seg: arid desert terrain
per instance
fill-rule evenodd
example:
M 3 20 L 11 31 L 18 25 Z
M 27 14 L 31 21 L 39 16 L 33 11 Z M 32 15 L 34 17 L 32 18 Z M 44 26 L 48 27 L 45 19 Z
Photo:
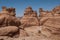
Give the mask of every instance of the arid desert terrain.
M 60 40 L 60 6 L 57 6 L 53 8 L 53 9 L 49 11 L 47 9 L 47 11 L 42 8 L 39 8 L 39 16 L 37 12 L 38 11 L 34 11 L 31 6 L 28 6 L 24 11 L 24 15 L 21 17 L 16 17 L 17 12 L 16 14 L 16 8 L 8 8 L 4 6 L 2 6 L 2 9 L 0 13 L 0 40 Z

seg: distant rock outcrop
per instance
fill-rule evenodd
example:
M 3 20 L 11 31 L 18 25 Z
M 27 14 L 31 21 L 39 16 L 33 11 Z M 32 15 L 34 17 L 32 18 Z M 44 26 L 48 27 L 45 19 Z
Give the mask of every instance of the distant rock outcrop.
M 39 17 L 52 17 L 53 16 L 52 12 L 47 10 L 48 11 L 44 11 L 41 7 L 39 10 L 40 15 L 39 13 Z
M 24 15 L 20 21 L 21 21 L 22 25 L 27 26 L 38 26 L 39 24 L 37 13 L 38 12 L 33 11 L 31 7 L 29 7 L 31 6 L 27 7 L 24 13 Z
M 56 6 L 52 11 L 53 15 L 56 16 L 60 16 L 60 6 Z
M 28 6 L 30 7 L 27 7 L 24 13 L 24 16 L 31 17 L 37 17 L 37 12 L 32 10 L 32 7 Z
M 15 10 L 15 8 L 8 8 L 4 6 L 3 5 L 2 10 L 0 13 L 5 14 L 12 15 L 10 16 L 15 16 L 16 15 Z

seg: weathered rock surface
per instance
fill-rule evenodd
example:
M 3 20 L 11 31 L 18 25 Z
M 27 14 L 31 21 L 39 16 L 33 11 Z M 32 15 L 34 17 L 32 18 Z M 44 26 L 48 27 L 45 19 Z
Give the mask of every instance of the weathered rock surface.
M 37 12 L 33 11 L 31 7 L 27 7 L 24 13 L 24 16 L 20 19 L 22 20 L 20 20 L 22 25 L 25 26 L 39 26 L 39 22 L 37 16 Z
M 40 12 L 39 17 L 37 16 L 37 12 L 36 11 L 33 11 L 32 7 L 27 7 L 24 13 L 24 16 L 23 17 L 21 17 L 21 19 L 19 20 L 19 18 L 16 18 L 16 16 L 15 16 L 15 8 L 6 8 L 6 7 L 3 7 L 3 12 L 0 14 L 0 35 L 1 35 L 0 37 L 0 40 L 60 40 L 60 6 L 58 6 L 56 8 L 52 9 L 52 11 L 45 11 L 41 7 L 39 11 Z M 19 37 L 18 37 L 18 34 L 19 34 Z M 7 37 L 6 35 L 8 35 Z M 11 37 L 12 35 L 13 37 Z M 18 38 L 16 38 L 17 36 Z M 20 22 L 21 22 L 21 23 Z M 15 34 L 15 35 L 14 35 Z M 3 35 L 3 36 L 2 36 Z M 13 35 L 14 35 L 14 36 Z M 4 36 L 5 36 L 5 37 Z
M 16 15 L 15 10 L 15 8 L 8 8 L 4 6 L 3 5 L 2 10 L 0 13 L 7 14 L 11 16 L 15 16 Z
M 39 23 L 37 18 L 33 17 L 24 17 L 19 21 L 21 21 L 21 25 L 22 24 L 25 26 L 39 26 Z
M 43 20 L 41 22 L 42 29 L 41 32 L 43 34 L 47 36 L 51 36 L 51 35 L 60 35 L 60 18 L 59 17 L 50 17 L 50 18 L 45 18 L 45 17 L 40 20 Z M 45 18 L 45 19 L 44 18 Z
M 30 26 L 32 27 L 28 27 L 24 29 L 25 31 L 28 35 L 29 36 L 33 36 L 40 35 L 41 32 L 39 31 L 41 30 L 40 26 Z
M 5 27 L 1 27 L 0 30 L 0 36 L 4 36 L 8 35 L 13 36 L 14 34 L 14 33 L 18 32 L 18 27 L 14 26 L 9 26 Z
M 19 26 L 20 25 L 20 21 L 15 17 L 9 15 L 3 14 L 1 14 L 0 19 L 0 24 L 1 28 L 3 26 Z
M 26 8 L 24 12 L 24 16 L 29 17 L 37 17 L 37 12 L 35 11 L 33 11 L 32 6 L 31 8 L 30 6 Z
M 39 17 L 52 17 L 53 16 L 52 12 L 47 10 L 48 11 L 44 11 L 41 7 L 39 10 L 40 15 L 39 13 Z

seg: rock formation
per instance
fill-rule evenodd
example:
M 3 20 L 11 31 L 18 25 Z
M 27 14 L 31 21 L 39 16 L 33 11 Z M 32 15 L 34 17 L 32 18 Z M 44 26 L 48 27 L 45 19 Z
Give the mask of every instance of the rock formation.
M 7 8 L 4 6 L 3 5 L 2 10 L 0 13 L 7 14 L 13 16 L 15 16 L 16 15 L 15 10 L 15 8 Z
M 52 11 L 53 15 L 56 16 L 60 16 L 60 6 L 56 6 Z
M 8 15 L 1 15 L 0 18 L 0 33 L 1 31 L 0 36 L 15 36 L 12 34 L 17 34 L 19 31 L 19 26 L 21 25 L 20 21 L 16 18 L 12 16 Z M 18 33 L 18 35 L 19 35 L 19 34 Z
M 20 35 L 18 34 L 19 32 L 19 27 L 21 24 L 19 19 L 15 17 L 15 8 L 9 8 L 7 9 L 6 7 L 2 7 L 2 11 L 0 13 L 0 36 L 13 36 L 17 34 Z M 10 13 L 11 13 L 11 14 L 10 15 Z M 12 16 L 12 14 L 13 14 L 13 15 Z
M 5 15 L 1 14 L 0 19 L 0 26 L 19 26 L 20 25 L 20 21 L 15 17 L 9 15 L 3 14 Z
M 46 10 L 48 11 L 46 11 L 41 8 L 39 9 L 39 13 L 40 13 L 38 17 L 37 12 L 32 9 L 32 7 L 28 6 L 30 7 L 28 7 L 25 9 L 23 17 L 18 17 L 18 18 L 14 15 L 16 15 L 15 10 L 15 8 L 10 8 L 2 7 L 2 11 L 0 13 L 0 40 L 60 40 L 60 6 L 58 6 L 54 8 L 50 11 Z M 15 38 L 13 38 L 14 36 Z M 17 36 L 18 38 L 16 38 Z M 5 36 L 5 37 L 4 38 L 4 36 Z M 20 37 L 18 37 L 18 36 L 19 36 Z M 12 37 L 12 38 L 11 39 L 11 37 Z
M 18 32 L 18 27 L 14 26 L 7 26 L 5 27 L 1 27 L 0 30 L 0 36 L 4 36 L 8 35 L 9 36 L 13 36 L 14 34 L 14 33 Z
M 4 6 L 3 5 L 2 10 L 0 13 L 7 14 L 8 14 L 7 8 Z
M 16 15 L 15 10 L 15 8 L 9 8 L 7 9 L 9 13 L 9 15 L 14 16 Z
M 40 19 L 40 26 L 42 26 L 41 33 L 49 37 L 53 35 L 60 35 L 60 27 L 59 27 L 60 23 L 59 23 L 60 21 L 59 22 L 60 18 L 59 18 L 60 16 L 59 16 L 60 14 L 59 14 L 60 13 L 60 6 L 59 6 L 53 9 L 53 10 L 51 11 L 52 14 L 54 15 L 49 17 L 49 15 L 48 16 L 46 16 L 48 13 L 46 13 L 44 11 L 45 15 L 42 12 L 41 14 L 43 18 Z M 52 13 L 53 12 L 53 13 Z M 46 16 L 46 17 L 45 17 Z
M 54 15 L 52 14 L 51 11 L 46 10 L 48 11 L 44 11 L 41 7 L 39 10 L 40 15 L 38 16 L 43 17 L 48 17 L 46 16 L 50 17 Z
M 27 7 L 24 13 L 24 16 L 31 17 L 37 17 L 37 12 L 32 10 L 33 9 L 29 6 L 30 7 Z
M 30 7 L 27 7 L 24 13 L 24 15 L 22 19 L 20 20 L 22 25 L 27 26 L 38 26 L 39 24 L 37 16 L 37 12 L 32 10 L 33 9 L 29 6 Z

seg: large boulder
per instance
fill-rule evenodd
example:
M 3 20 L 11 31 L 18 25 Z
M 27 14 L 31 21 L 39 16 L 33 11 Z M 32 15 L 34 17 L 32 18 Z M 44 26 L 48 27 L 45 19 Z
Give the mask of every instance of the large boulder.
M 17 31 L 18 33 L 18 27 L 14 26 L 7 26 L 5 27 L 1 27 L 0 30 L 0 36 L 7 36 L 5 35 L 13 36 Z

